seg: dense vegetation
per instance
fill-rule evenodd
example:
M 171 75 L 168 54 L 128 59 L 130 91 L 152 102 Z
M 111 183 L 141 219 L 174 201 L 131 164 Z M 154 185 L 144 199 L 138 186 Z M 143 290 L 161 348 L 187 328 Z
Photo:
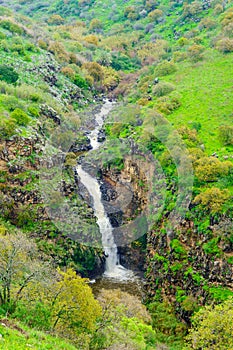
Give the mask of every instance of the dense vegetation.
M 0 347 L 4 349 L 55 349 L 228 349 L 232 348 L 233 242 L 232 222 L 233 168 L 232 84 L 233 68 L 233 9 L 231 3 L 219 0 L 209 1 L 164 1 L 144 0 L 116 1 L 84 0 L 24 1 L 2 0 L 0 10 L 0 216 L 0 335 Z M 104 95 L 119 101 L 105 125 L 106 137 L 115 148 L 102 151 L 116 154 L 115 160 L 104 165 L 106 174 L 123 172 L 125 152 L 116 148 L 116 140 L 130 140 L 151 154 L 160 165 L 166 178 L 165 201 L 161 215 L 153 221 L 147 236 L 146 246 L 139 240 L 130 246 L 146 252 L 146 306 L 142 305 L 139 299 L 121 291 L 102 290 L 96 300 L 84 277 L 90 277 L 103 267 L 104 255 L 98 242 L 90 247 L 73 239 L 80 231 L 68 233 L 50 220 L 40 190 L 40 169 L 46 142 L 55 129 L 65 125 L 65 132 L 55 134 L 52 144 L 57 153 L 48 160 L 57 169 L 54 160 L 60 153 L 63 158 L 62 185 L 51 192 L 51 208 L 55 210 L 62 194 L 76 210 L 82 221 L 83 234 L 90 234 L 89 227 L 98 230 L 92 209 L 82 199 L 77 190 L 74 169 L 78 157 L 88 150 L 87 130 L 92 126 L 92 111 Z M 170 215 L 179 204 L 179 191 L 191 166 L 193 173 L 192 195 L 184 214 L 177 210 L 179 216 L 174 225 Z M 138 186 L 146 191 L 146 184 L 138 178 Z M 72 139 L 76 148 L 68 148 Z

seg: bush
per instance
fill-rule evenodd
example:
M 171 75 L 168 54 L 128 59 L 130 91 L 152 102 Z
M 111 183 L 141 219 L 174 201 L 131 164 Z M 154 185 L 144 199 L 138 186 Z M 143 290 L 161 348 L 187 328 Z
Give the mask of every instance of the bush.
M 59 15 L 55 14 L 54 14 L 50 16 L 48 20 L 48 24 L 51 25 L 60 25 L 64 23 L 64 18 Z
M 158 97 L 164 96 L 167 95 L 175 89 L 174 85 L 170 83 L 166 82 L 161 82 L 159 83 L 155 86 L 153 88 L 153 94 L 157 96 Z
M 168 114 L 172 113 L 173 111 L 180 107 L 181 103 L 179 97 L 175 96 L 170 97 L 164 96 L 165 97 L 161 97 L 158 102 L 157 107 L 158 110 L 163 113 Z
M 16 33 L 20 35 L 21 35 L 25 32 L 24 31 L 21 27 L 9 20 L 1 20 L 0 22 L 0 26 L 5 29 L 11 31 L 12 33 Z
M 82 67 L 87 70 L 90 76 L 92 76 L 95 82 L 99 82 L 102 81 L 103 77 L 103 73 L 102 66 L 95 62 L 86 62 L 88 63 L 84 63 Z
M 174 63 L 172 62 L 165 61 L 161 63 L 156 67 L 155 71 L 156 75 L 161 76 L 169 75 L 170 74 L 174 73 L 177 69 Z
M 224 145 L 233 145 L 233 126 L 226 125 L 219 127 L 219 137 L 221 141 Z
M 203 349 L 207 350 L 232 349 L 233 347 L 233 299 L 230 298 L 221 304 L 214 307 L 210 306 L 207 306 L 198 311 L 194 316 L 192 320 L 192 326 L 186 339 L 187 343 L 184 349 Z
M 102 29 L 103 25 L 101 21 L 98 19 L 92 19 L 90 23 L 90 30 L 94 31 L 98 31 L 98 30 Z
M 84 37 L 84 40 L 89 44 L 97 46 L 98 44 L 99 39 L 98 38 L 96 35 L 90 34 L 92 35 L 88 35 Z
M 207 210 L 213 213 L 217 213 L 222 211 L 223 204 L 230 198 L 230 194 L 228 190 L 221 190 L 218 188 L 213 187 L 213 188 L 208 189 L 196 196 L 194 200 L 194 203 L 198 204 L 199 203 L 203 206 L 207 208 Z
M 219 51 L 223 53 L 228 53 L 233 52 L 233 39 L 225 38 L 224 38 L 220 40 L 216 43 L 216 47 L 218 50 Z
M 148 16 L 148 17 L 151 22 L 156 22 L 156 24 L 163 15 L 163 12 L 161 10 L 157 9 L 156 9 L 151 12 L 150 13 Z
M 16 108 L 11 114 L 11 116 L 15 121 L 16 119 L 17 124 L 23 126 L 27 126 L 30 121 L 30 117 L 22 110 L 20 108 Z
M 119 53 L 114 53 L 112 56 L 112 60 L 111 64 L 112 68 L 118 71 L 121 70 L 134 70 L 140 67 L 141 65 L 141 63 L 138 58 L 130 58 L 127 56 L 123 54 Z
M 76 74 L 72 80 L 74 84 L 83 89 L 88 89 L 89 86 L 87 82 L 84 78 L 77 74 Z
M 196 62 L 197 62 L 203 58 L 202 51 L 203 53 L 204 47 L 201 45 L 195 44 L 191 46 L 188 49 L 188 57 L 189 57 L 191 61 Z
M 219 177 L 222 177 L 228 175 L 230 170 L 233 166 L 233 164 L 229 161 L 221 161 L 217 158 L 213 157 L 204 157 L 196 161 L 195 166 L 195 174 L 200 182 L 212 182 L 217 181 Z
M 6 65 L 0 65 L 0 80 L 3 80 L 7 82 L 8 83 L 16 83 L 17 79 L 18 81 L 19 76 L 18 74 L 13 68 Z
M 68 62 L 69 60 L 69 55 L 65 49 L 64 45 L 61 43 L 57 41 L 54 41 L 49 43 L 48 51 L 54 54 L 55 56 L 58 60 Z
M 39 109 L 38 107 L 33 106 L 29 106 L 28 109 L 29 114 L 33 116 L 34 117 L 39 117 L 40 114 Z
M 14 119 L 0 116 L 0 139 L 7 139 L 14 135 L 16 131 L 16 122 Z

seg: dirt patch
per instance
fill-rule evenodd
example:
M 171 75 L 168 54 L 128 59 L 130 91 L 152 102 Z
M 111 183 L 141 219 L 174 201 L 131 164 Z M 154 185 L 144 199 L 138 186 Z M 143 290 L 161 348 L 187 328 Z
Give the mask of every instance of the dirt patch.
M 27 331 L 26 333 L 22 328 L 21 328 L 17 325 L 12 322 L 11 320 L 7 319 L 0 319 L 0 325 L 16 330 L 27 337 L 28 337 Z

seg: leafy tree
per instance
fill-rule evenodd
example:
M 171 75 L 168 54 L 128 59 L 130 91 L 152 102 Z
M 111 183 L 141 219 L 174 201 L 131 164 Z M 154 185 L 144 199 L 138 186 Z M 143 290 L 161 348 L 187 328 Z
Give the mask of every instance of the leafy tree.
M 229 53 L 233 51 L 233 39 L 227 38 L 228 37 L 224 38 L 223 38 L 216 43 L 216 47 L 220 52 L 225 53 Z
M 95 18 L 91 20 L 90 25 L 90 30 L 95 31 L 97 31 L 103 28 L 103 26 L 102 22 L 98 19 Z
M 88 285 L 86 280 L 77 275 L 75 271 L 69 268 L 66 272 L 59 271 L 60 280 L 53 285 L 50 298 L 52 307 L 53 329 L 57 332 L 71 338 L 77 337 L 78 332 L 91 332 L 95 330 L 97 318 L 101 316 L 101 307 L 97 300 L 95 300 L 91 289 Z
M 158 23 L 159 19 L 163 16 L 163 12 L 161 10 L 157 9 L 153 10 L 152 12 L 150 12 L 148 16 L 151 22 L 155 22 Z
M 103 73 L 102 66 L 96 62 L 86 62 L 88 63 L 84 63 L 82 67 L 86 69 L 90 75 L 94 80 L 94 82 L 100 82 L 102 81 L 104 76 Z
M 156 334 L 150 325 L 151 319 L 149 314 L 145 307 L 137 296 L 134 296 L 120 290 L 103 290 L 100 291 L 98 298 L 103 308 L 103 313 L 102 317 L 99 321 L 97 331 L 93 336 L 91 342 L 91 349 L 101 349 L 105 348 L 112 349 L 133 349 L 131 350 L 153 349 L 157 341 Z
M 219 177 L 224 176 L 228 174 L 233 165 L 230 161 L 226 161 L 222 162 L 218 158 L 214 157 L 204 157 L 197 160 L 194 165 L 195 167 L 195 174 L 197 177 L 199 181 L 213 182 L 217 180 Z
M 3 80 L 7 82 L 8 83 L 12 83 L 10 84 L 16 83 L 19 77 L 18 73 L 11 67 L 10 67 L 6 65 L 0 65 L 0 80 Z
M 48 20 L 48 24 L 53 25 L 60 25 L 64 23 L 64 18 L 57 14 L 54 14 L 50 16 Z
M 32 280 L 41 279 L 43 274 L 43 264 L 37 260 L 37 252 L 36 245 L 31 241 L 26 238 L 23 234 L 18 233 L 16 234 L 8 234 L 0 236 L 0 306 L 9 305 L 13 301 L 15 304 L 20 298 L 22 293 Z
M 230 194 L 228 190 L 220 190 L 219 188 L 213 187 L 205 191 L 196 196 L 194 200 L 194 203 L 198 204 L 199 203 L 205 207 L 213 213 L 221 212 L 223 204 L 230 198 Z
M 152 325 L 156 332 L 158 339 L 162 342 L 168 341 L 172 343 L 172 345 L 177 341 L 181 341 L 185 332 L 186 328 L 184 324 L 183 324 L 176 318 L 174 310 L 171 304 L 164 302 L 158 302 L 154 301 L 148 305 L 148 309 L 152 318 Z
M 103 68 L 104 77 L 103 81 L 103 85 L 107 90 L 111 90 L 115 88 L 118 84 L 120 80 L 120 76 L 119 75 L 113 68 L 109 67 L 103 67 L 102 70 Z
M 186 337 L 187 343 L 184 349 L 221 350 L 228 350 L 233 348 L 233 299 L 230 298 L 221 304 L 214 307 L 210 306 L 207 306 L 198 311 L 193 317 L 192 322 L 192 327 L 189 332 L 188 336 Z
M 200 61 L 203 57 L 202 52 L 203 54 L 204 48 L 202 45 L 194 44 L 188 48 L 188 57 L 189 57 L 191 61 L 196 62 Z

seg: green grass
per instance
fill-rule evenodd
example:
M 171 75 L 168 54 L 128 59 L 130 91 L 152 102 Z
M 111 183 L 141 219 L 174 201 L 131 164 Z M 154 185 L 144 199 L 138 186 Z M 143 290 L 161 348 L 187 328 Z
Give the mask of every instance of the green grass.
M 20 324 L 16 324 L 12 321 L 4 320 L 0 320 L 0 333 L 2 336 L 0 339 L 0 349 L 3 350 L 65 350 L 74 350 L 77 348 L 67 342 L 63 339 L 51 336 L 40 331 L 34 330 Z
M 198 133 L 201 140 L 205 146 L 207 153 L 217 152 L 221 155 L 225 155 L 233 150 L 229 147 L 225 147 L 220 143 L 218 135 L 218 128 L 222 125 L 231 125 L 233 114 L 232 108 L 233 98 L 233 89 L 232 85 L 233 67 L 232 62 L 233 54 L 223 55 L 211 50 L 206 52 L 205 60 L 194 64 L 187 62 L 179 64 L 179 68 L 175 75 L 168 77 L 169 80 L 176 85 L 176 89 L 181 95 L 181 106 L 170 114 L 167 118 L 174 126 L 187 125 L 191 127 L 193 122 L 199 122 L 202 126 Z

